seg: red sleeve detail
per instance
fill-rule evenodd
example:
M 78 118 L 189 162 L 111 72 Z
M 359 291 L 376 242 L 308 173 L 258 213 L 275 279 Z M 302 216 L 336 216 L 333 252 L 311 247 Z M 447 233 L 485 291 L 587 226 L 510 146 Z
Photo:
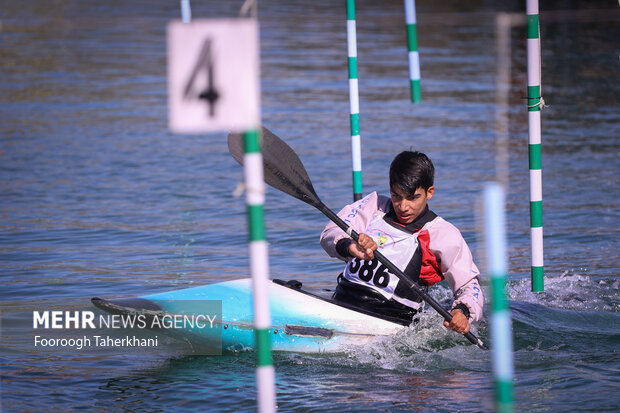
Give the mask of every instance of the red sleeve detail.
M 430 249 L 430 238 L 428 230 L 424 230 L 418 234 L 418 240 L 422 253 L 422 261 L 420 273 L 420 280 L 425 284 L 430 286 L 444 279 L 444 277 L 441 271 L 435 255 Z

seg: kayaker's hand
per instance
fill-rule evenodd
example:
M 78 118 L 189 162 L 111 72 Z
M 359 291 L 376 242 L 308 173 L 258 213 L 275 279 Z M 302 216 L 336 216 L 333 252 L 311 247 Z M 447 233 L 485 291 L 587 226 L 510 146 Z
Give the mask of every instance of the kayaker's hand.
M 468 333 L 470 329 L 470 326 L 467 318 L 464 314 L 460 309 L 455 309 L 451 311 L 452 319 L 450 323 L 444 320 L 444 326 L 449 329 L 453 330 L 459 333 L 464 334 Z
M 352 241 L 349 247 L 349 253 L 354 257 L 365 260 L 371 260 L 374 256 L 373 251 L 377 249 L 378 247 L 377 243 L 369 236 L 363 233 L 359 235 L 358 242 Z

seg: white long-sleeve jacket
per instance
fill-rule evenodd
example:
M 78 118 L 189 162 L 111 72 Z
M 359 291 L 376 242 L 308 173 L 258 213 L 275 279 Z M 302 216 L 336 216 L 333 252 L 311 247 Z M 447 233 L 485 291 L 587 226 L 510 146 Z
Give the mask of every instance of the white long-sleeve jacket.
M 483 315 L 484 298 L 479 282 L 480 273 L 473 260 L 470 250 L 458 229 L 453 225 L 440 217 L 436 217 L 421 228 L 418 236 L 419 246 L 422 250 L 423 259 L 420 280 L 427 285 L 431 285 L 443 279 L 447 281 L 454 294 L 453 308 L 459 304 L 464 304 L 470 310 L 469 322 L 479 321 Z M 373 220 L 386 214 L 391 206 L 391 199 L 373 192 L 362 199 L 343 208 L 337 215 L 348 223 L 357 233 L 364 233 Z M 346 261 L 351 258 L 341 257 L 336 250 L 336 242 L 349 236 L 333 223 L 329 223 L 322 232 L 320 239 L 321 245 L 330 256 Z

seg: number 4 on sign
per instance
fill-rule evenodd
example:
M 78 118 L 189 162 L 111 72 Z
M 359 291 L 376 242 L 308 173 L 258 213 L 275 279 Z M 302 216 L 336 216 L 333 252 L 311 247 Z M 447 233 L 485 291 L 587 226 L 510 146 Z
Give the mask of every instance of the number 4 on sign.
M 180 20 L 169 23 L 167 32 L 168 50 L 169 129 L 174 133 L 197 133 L 225 131 L 243 131 L 255 128 L 260 122 L 260 111 L 258 26 L 256 19 L 206 19 L 194 20 L 190 23 L 184 23 Z
M 186 85 L 184 93 L 184 98 L 189 100 L 198 98 L 206 100 L 208 102 L 209 110 L 209 116 L 211 117 L 215 116 L 215 104 L 219 98 L 219 94 L 214 85 L 214 65 L 212 60 L 211 45 L 211 40 L 209 39 L 204 42 L 197 62 Z M 202 70 L 204 70 L 206 77 L 206 88 L 201 92 L 196 92 L 196 79 Z

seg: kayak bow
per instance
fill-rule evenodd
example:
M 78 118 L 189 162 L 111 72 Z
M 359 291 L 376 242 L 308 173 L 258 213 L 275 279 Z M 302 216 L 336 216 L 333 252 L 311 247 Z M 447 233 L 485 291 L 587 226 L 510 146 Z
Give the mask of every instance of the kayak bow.
M 379 338 L 391 335 L 403 329 L 409 322 L 400 319 L 374 314 L 366 310 L 342 304 L 302 289 L 300 282 L 273 280 L 268 289 L 272 326 L 270 330 L 273 350 L 280 351 L 307 352 L 340 352 L 352 346 L 366 345 L 370 342 Z M 251 279 L 240 279 L 140 297 L 109 300 L 94 297 L 92 301 L 95 306 L 111 314 L 141 314 L 151 317 L 164 314 L 181 314 L 190 315 L 197 312 L 200 302 L 211 301 L 221 301 L 221 320 L 215 320 L 221 330 L 222 350 L 251 349 L 255 347 L 251 285 Z M 174 337 L 190 342 L 201 341 L 201 329 L 189 328 L 187 329 L 174 329 Z

